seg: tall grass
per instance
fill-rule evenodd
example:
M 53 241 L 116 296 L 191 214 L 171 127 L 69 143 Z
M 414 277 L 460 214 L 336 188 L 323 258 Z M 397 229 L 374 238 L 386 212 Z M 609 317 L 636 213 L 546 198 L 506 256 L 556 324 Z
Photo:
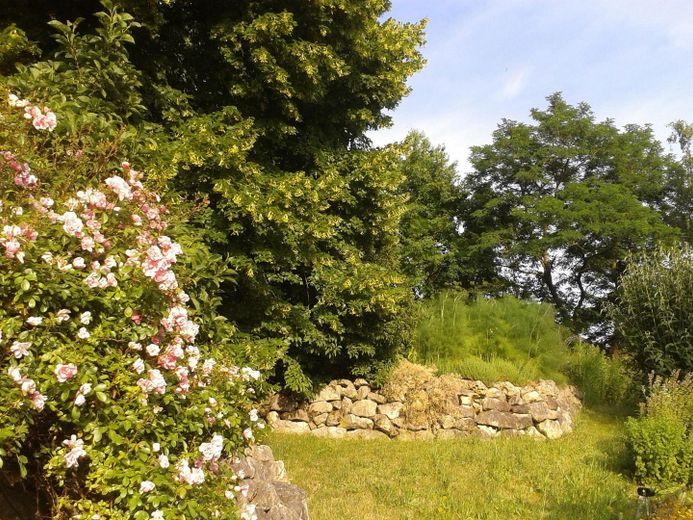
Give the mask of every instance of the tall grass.
M 446 292 L 434 299 L 423 303 L 415 337 L 415 347 L 410 357 L 419 362 L 436 365 L 441 372 L 451 372 L 490 383 L 499 380 L 507 380 L 520 384 L 541 378 L 550 378 L 563 383 L 567 380 L 560 370 L 568 353 L 561 328 L 555 322 L 553 309 L 550 305 L 524 301 L 508 296 L 498 299 L 470 298 L 467 294 L 458 292 Z

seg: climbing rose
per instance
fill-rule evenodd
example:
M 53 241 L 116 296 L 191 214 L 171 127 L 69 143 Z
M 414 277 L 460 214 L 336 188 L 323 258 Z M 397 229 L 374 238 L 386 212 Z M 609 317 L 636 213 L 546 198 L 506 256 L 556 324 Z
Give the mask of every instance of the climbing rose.
M 57 378 L 58 382 L 62 383 L 70 379 L 76 375 L 78 371 L 77 367 L 73 364 L 58 364 L 54 372 Z

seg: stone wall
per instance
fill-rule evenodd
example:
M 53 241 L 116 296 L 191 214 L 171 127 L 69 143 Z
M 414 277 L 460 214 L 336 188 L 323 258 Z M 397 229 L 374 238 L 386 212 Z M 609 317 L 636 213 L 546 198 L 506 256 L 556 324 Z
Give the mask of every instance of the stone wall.
M 267 423 L 276 431 L 295 433 L 309 433 L 320 437 L 395 438 L 401 439 L 424 438 L 449 438 L 474 435 L 486 437 L 503 436 L 523 436 L 554 439 L 572 430 L 573 417 L 581 405 L 573 387 L 560 388 L 552 381 L 546 380 L 520 387 L 507 382 L 501 382 L 489 387 L 480 382 L 451 375 L 436 377 L 422 369 L 420 374 L 380 390 L 373 388 L 364 379 L 331 381 L 310 402 L 300 402 L 284 394 L 276 394 L 268 402 L 266 417 Z

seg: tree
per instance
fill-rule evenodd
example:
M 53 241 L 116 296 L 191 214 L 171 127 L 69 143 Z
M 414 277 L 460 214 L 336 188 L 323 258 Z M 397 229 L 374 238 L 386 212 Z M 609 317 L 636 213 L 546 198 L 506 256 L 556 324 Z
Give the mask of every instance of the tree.
M 400 189 L 408 196 L 409 201 L 400 226 L 403 258 L 401 270 L 413 279 L 417 292 L 422 296 L 429 296 L 446 287 L 454 286 L 458 281 L 460 267 L 458 217 L 460 213 L 463 196 L 458 184 L 456 165 L 451 163 L 444 147 L 434 147 L 422 133 L 412 131 L 403 142 L 406 150 L 401 167 L 405 179 Z
M 693 248 L 683 243 L 669 248 L 660 248 L 653 252 L 637 256 L 632 261 L 621 278 L 616 301 L 608 309 L 621 338 L 620 347 L 628 353 L 637 368 L 644 374 L 654 371 L 657 375 L 670 375 L 677 369 L 684 373 L 693 371 L 693 295 Z
M 668 218 L 671 223 L 681 228 L 688 243 L 693 243 L 693 125 L 681 120 L 669 124 L 673 131 L 668 140 L 673 144 L 679 144 L 681 155 L 679 162 L 681 167 L 678 175 L 672 177 L 669 183 L 668 210 Z
M 668 179 L 677 166 L 672 158 L 664 154 L 660 145 L 653 137 L 651 129 L 630 125 L 619 131 L 609 119 L 597 124 L 587 103 L 571 106 L 558 93 L 548 97 L 548 110 L 531 110 L 532 124 L 503 120 L 493 135 L 493 144 L 472 148 L 471 159 L 473 170 L 462 184 L 468 196 L 461 220 L 464 227 L 464 250 L 470 266 L 482 280 L 497 284 L 500 290 L 553 303 L 561 321 L 594 340 L 608 341 L 612 332 L 603 312 L 605 304 L 612 299 L 629 253 L 651 249 L 659 240 L 668 240 L 678 235 L 680 230 L 664 224 L 662 217 Z
M 5 17 L 37 42 L 47 60 L 30 64 L 17 81 L 27 95 L 52 83 L 51 67 L 61 66 L 76 79 L 61 95 L 80 108 L 80 89 L 103 91 L 107 109 L 149 140 L 149 144 L 132 150 L 154 181 L 167 185 L 183 202 L 197 208 L 192 220 L 202 241 L 234 262 L 238 283 L 224 285 L 224 309 L 239 328 L 239 336 L 256 350 L 284 352 L 277 376 L 294 390 L 310 391 L 310 376 L 355 373 L 372 376 L 408 339 L 408 331 L 397 324 L 408 308 L 410 286 L 400 271 L 397 229 L 403 206 L 396 147 L 371 151 L 365 132 L 389 124 L 385 109 L 392 109 L 407 92 L 406 79 L 424 63 L 417 49 L 423 40 L 423 23 L 405 24 L 384 17 L 390 2 L 379 0 L 309 2 L 180 0 L 152 3 L 117 1 L 114 6 L 131 11 L 139 25 L 126 31 L 137 43 L 127 47 L 126 74 L 88 79 L 82 71 L 90 51 L 90 35 L 103 30 L 107 15 L 93 16 L 94 3 L 32 1 L 21 10 L 12 9 Z M 84 17 L 82 26 L 55 24 L 64 40 L 52 43 L 44 24 L 45 20 Z

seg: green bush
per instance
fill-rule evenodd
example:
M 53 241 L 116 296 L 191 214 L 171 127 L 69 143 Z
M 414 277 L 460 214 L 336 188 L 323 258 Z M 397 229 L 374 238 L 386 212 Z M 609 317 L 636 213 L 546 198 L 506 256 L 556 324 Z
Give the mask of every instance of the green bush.
M 453 372 L 468 377 L 490 382 L 505 379 L 519 384 L 542 378 L 550 378 L 563 383 L 567 380 L 560 370 L 568 353 L 560 327 L 554 322 L 554 311 L 550 305 L 524 301 L 508 296 L 498 299 L 470 298 L 467 294 L 458 292 L 445 292 L 436 298 L 423 303 L 415 337 L 415 349 L 410 357 L 425 363 L 435 364 L 441 372 Z
M 633 258 L 631 263 L 621 278 L 617 303 L 610 307 L 610 313 L 622 340 L 622 349 L 630 355 L 636 367 L 646 374 L 652 371 L 658 374 L 667 375 L 678 369 L 684 372 L 693 371 L 693 276 L 693 250 L 689 245 L 681 244 L 676 247 L 659 249 L 652 253 Z
M 233 328 L 215 312 L 219 303 L 212 291 L 223 279 L 224 263 L 198 245 L 190 257 L 176 241 L 175 226 L 167 226 L 169 219 L 179 219 L 146 184 L 147 179 L 124 162 L 116 171 L 91 148 L 75 148 L 68 119 L 40 104 L 4 92 L 0 110 L 0 465 L 8 477 L 29 481 L 52 518 L 92 519 L 209 518 L 236 516 L 235 506 L 224 496 L 233 492 L 236 476 L 222 469 L 224 460 L 244 450 L 260 424 L 253 408 L 254 394 L 260 390 L 258 370 L 239 366 L 243 359 L 226 338 Z M 184 233 L 185 223 L 178 221 L 178 232 Z
M 626 425 L 628 443 L 632 455 L 636 479 L 641 483 L 665 486 L 678 485 L 687 485 L 693 482 L 693 374 L 689 373 L 679 381 L 678 377 L 679 373 L 675 372 L 672 376 L 665 378 L 651 376 L 647 400 L 641 407 L 640 418 L 629 418 Z
M 635 403 L 635 382 L 628 368 L 621 358 L 609 357 L 598 347 L 579 341 L 572 349 L 562 370 L 582 392 L 584 403 L 592 405 L 607 404 L 614 407 L 626 409 L 633 407 Z

